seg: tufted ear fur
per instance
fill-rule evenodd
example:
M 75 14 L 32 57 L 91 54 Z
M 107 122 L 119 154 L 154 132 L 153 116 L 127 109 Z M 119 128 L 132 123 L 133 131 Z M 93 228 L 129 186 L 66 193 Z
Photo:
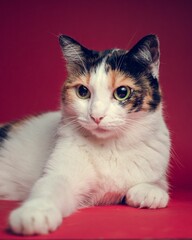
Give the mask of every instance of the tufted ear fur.
M 147 35 L 138 42 L 127 54 L 128 61 L 131 65 L 132 66 L 128 68 L 131 69 L 133 75 L 137 73 L 138 74 L 145 71 L 149 72 L 149 70 L 154 78 L 158 78 L 159 72 L 159 65 L 160 61 L 159 56 L 160 58 L 159 47 L 159 43 L 158 39 L 156 35 Z
M 81 74 L 87 72 L 86 61 L 87 58 L 92 56 L 92 51 L 89 50 L 83 46 L 73 39 L 67 36 L 63 35 L 62 34 L 59 38 L 59 42 L 63 52 L 63 54 L 67 64 L 67 67 L 69 74 Z

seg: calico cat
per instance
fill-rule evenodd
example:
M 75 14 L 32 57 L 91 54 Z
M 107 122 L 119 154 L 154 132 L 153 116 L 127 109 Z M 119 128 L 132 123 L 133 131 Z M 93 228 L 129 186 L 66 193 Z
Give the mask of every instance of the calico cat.
M 167 206 L 169 198 L 168 191 L 167 173 L 170 151 L 170 141 L 169 132 L 163 119 L 162 98 L 158 80 L 159 64 L 159 41 L 155 35 L 149 35 L 140 40 L 131 50 L 112 49 L 100 52 L 89 50 L 68 36 L 60 35 L 59 40 L 66 62 L 68 76 L 62 88 L 61 101 L 61 110 L 57 112 L 51 112 L 10 124 L 2 125 L 0 129 L 0 199 L 19 200 L 24 200 L 24 203 L 10 214 L 9 223 L 13 232 L 26 235 L 43 234 L 56 230 L 61 223 L 63 217 L 68 216 L 80 208 L 97 205 L 119 204 L 124 200 L 127 205 L 142 208 L 163 208 Z

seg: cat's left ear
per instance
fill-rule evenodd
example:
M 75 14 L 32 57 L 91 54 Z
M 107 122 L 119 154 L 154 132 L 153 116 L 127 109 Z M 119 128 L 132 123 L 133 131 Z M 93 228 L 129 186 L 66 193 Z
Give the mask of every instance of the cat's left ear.
M 143 71 L 148 70 L 150 71 L 154 78 L 158 78 L 159 74 L 160 55 L 159 46 L 159 41 L 156 35 L 147 35 L 138 42 L 128 53 L 129 59 L 133 62 L 135 63 L 135 68 L 137 65 L 139 70 L 143 69 Z
M 91 51 L 86 48 L 79 43 L 75 40 L 68 36 L 64 35 L 60 35 L 59 38 L 59 42 L 62 49 L 63 54 L 65 59 L 67 63 L 67 67 L 69 74 L 77 74 L 82 73 L 87 71 L 86 64 L 86 60 L 89 55 L 91 55 Z

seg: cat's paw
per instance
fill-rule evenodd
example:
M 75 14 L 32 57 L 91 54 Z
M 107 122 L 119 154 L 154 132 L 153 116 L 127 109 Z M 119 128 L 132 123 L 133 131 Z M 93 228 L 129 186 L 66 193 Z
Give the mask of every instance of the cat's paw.
M 130 188 L 126 196 L 126 201 L 129 206 L 137 207 L 142 208 L 153 208 L 151 209 L 160 208 L 165 208 L 167 205 L 169 200 L 169 196 L 167 192 L 159 187 L 155 185 L 149 184 L 139 184 L 135 186 L 131 188 Z
M 15 210 L 10 214 L 9 223 L 11 229 L 14 233 L 19 234 L 29 235 L 40 234 L 47 234 L 57 229 L 57 227 L 61 224 L 62 220 L 62 215 L 61 213 L 53 203 L 46 200 L 42 200 L 38 199 L 39 200 L 32 200 L 27 202 L 22 206 Z

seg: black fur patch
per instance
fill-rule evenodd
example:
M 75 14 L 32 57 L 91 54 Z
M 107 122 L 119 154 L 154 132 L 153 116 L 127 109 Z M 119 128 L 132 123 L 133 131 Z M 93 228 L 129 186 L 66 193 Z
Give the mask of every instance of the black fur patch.
M 134 112 L 132 111 L 136 112 L 140 111 L 142 107 L 143 103 L 144 96 L 142 95 L 138 97 L 137 97 L 133 104 L 132 108 L 131 108 L 130 112 Z
M 151 74 L 149 77 L 148 75 L 148 81 L 149 79 L 150 86 L 152 90 L 152 100 L 148 103 L 150 107 L 151 112 L 152 111 L 155 110 L 161 101 L 161 96 L 159 90 L 159 83 L 156 77 L 155 79 Z
M 110 54 L 112 50 L 106 50 L 101 52 L 93 51 L 92 52 L 90 55 L 90 58 L 87 58 L 85 65 L 86 63 L 86 67 L 88 71 L 89 72 L 93 70 L 96 71 L 97 67 L 104 61 L 104 57 L 105 59 L 109 54 L 110 56 Z M 106 71 L 107 73 L 107 68 Z
M 148 103 L 150 107 L 150 111 L 154 111 L 157 107 L 161 101 L 161 96 L 158 91 L 154 91 L 152 97 L 153 95 L 153 100 Z
M 0 128 L 0 145 L 6 138 L 7 140 L 8 134 L 12 126 L 11 124 L 7 124 L 1 127 Z
M 106 61 L 106 65 L 109 65 L 112 71 L 113 70 L 117 70 L 122 71 L 122 69 L 124 65 L 124 60 L 126 55 L 126 51 L 122 50 L 110 50 L 110 53 L 112 54 L 108 54 Z

